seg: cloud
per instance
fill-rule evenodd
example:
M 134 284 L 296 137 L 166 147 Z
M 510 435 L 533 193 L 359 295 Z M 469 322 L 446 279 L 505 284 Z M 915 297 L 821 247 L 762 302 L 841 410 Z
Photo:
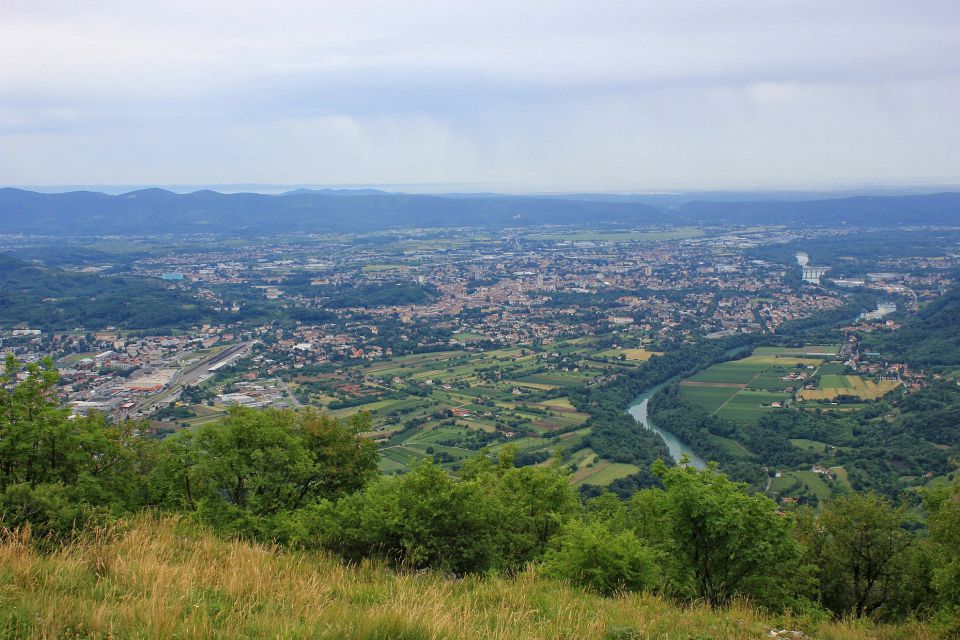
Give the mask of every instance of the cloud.
M 617 2 L 392 1 L 254 2 L 73 3 L 7 1 L 0 31 L 0 179 L 9 184 L 282 182 L 286 183 L 482 183 L 522 189 L 620 189 L 816 185 L 862 182 L 960 179 L 960 133 L 953 116 L 960 104 L 960 2 L 730 0 Z

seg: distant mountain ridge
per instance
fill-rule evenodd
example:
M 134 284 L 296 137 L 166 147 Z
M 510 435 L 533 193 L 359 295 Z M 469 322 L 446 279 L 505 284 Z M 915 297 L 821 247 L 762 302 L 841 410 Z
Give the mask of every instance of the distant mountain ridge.
M 939 194 L 883 196 L 857 196 L 841 198 L 794 201 L 761 201 L 739 202 L 699 201 L 689 203 L 673 210 L 682 217 L 706 223 L 721 221 L 732 224 L 760 224 L 764 223 L 808 225 L 899 226 L 926 225 L 960 225 L 960 193 L 948 192 Z
M 299 189 L 282 194 L 228 193 L 205 190 L 184 194 L 154 188 L 113 195 L 89 191 L 46 193 L 9 188 L 0 189 L 0 220 L 2 232 L 53 235 L 160 234 L 210 233 L 236 235 L 270 235 L 295 232 L 364 232 L 393 229 L 471 227 L 498 229 L 551 225 L 611 227 L 625 228 L 655 225 L 788 224 L 807 226 L 846 224 L 864 226 L 960 225 L 960 192 L 928 195 L 862 196 L 834 199 L 750 201 L 697 201 L 680 204 L 669 201 L 642 202 L 646 197 L 576 194 L 568 196 L 469 194 L 426 195 L 384 192 L 372 189 Z
M 446 197 L 427 195 L 372 193 L 356 194 L 300 191 L 279 195 L 249 193 L 227 194 L 204 190 L 186 194 L 179 194 L 159 189 L 147 189 L 120 195 L 85 192 L 46 194 L 14 189 L 1 189 L 0 210 L 4 231 L 18 233 L 93 235 L 119 233 L 228 233 L 247 235 L 298 232 L 346 232 L 427 227 L 461 227 L 501 228 L 555 224 L 582 224 L 586 219 L 612 225 L 667 224 L 675 221 L 676 217 L 644 204 L 589 202 L 504 196 L 493 198 Z

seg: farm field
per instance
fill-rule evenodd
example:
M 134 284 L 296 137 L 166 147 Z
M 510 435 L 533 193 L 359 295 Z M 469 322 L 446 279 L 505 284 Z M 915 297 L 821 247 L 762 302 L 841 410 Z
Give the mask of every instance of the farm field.
M 426 459 L 451 470 L 485 447 L 494 453 L 507 445 L 515 447 L 519 455 L 530 455 L 544 461 L 559 449 L 579 452 L 590 429 L 582 427 L 590 415 L 576 411 L 564 392 L 610 372 L 638 367 L 650 355 L 642 349 L 623 350 L 632 358 L 613 363 L 595 359 L 598 352 L 609 348 L 591 337 L 562 340 L 540 348 L 466 349 L 410 355 L 387 360 L 352 364 L 335 373 L 322 372 L 299 375 L 290 380 L 292 391 L 303 403 L 323 406 L 333 416 L 344 417 L 363 411 L 370 412 L 373 424 L 367 435 L 380 444 L 382 473 L 403 473 L 419 462 Z M 638 470 L 633 467 L 600 459 L 590 467 L 588 484 L 605 484 Z M 458 334 L 459 341 L 468 342 L 482 337 L 470 334 Z
M 602 460 L 592 469 L 593 473 L 587 475 L 583 479 L 576 483 L 576 487 L 585 484 L 590 484 L 600 486 L 607 486 L 616 480 L 637 473 L 641 470 L 638 466 L 631 464 L 610 462 L 606 460 Z
M 833 492 L 830 486 L 822 479 L 820 475 L 811 471 L 785 471 L 780 478 L 774 478 L 771 482 L 769 493 L 776 495 L 788 495 L 800 492 L 805 492 L 815 496 L 819 500 L 829 499 Z
M 599 458 L 592 449 L 587 448 L 579 451 L 573 456 L 572 461 L 577 467 L 570 479 L 576 487 L 585 484 L 591 484 L 601 486 L 606 486 L 620 478 L 639 472 L 640 468 L 633 464 L 616 463 Z
M 830 374 L 825 375 L 821 375 L 818 386 L 822 389 L 832 388 L 845 389 L 850 388 L 850 386 L 844 375 Z
M 798 439 L 791 439 L 790 442 L 795 446 L 804 450 L 816 453 L 823 454 L 827 453 L 829 445 L 826 443 L 819 441 L 807 439 Z
M 787 355 L 811 357 L 816 357 L 833 358 L 839 353 L 840 347 L 839 343 L 829 345 L 807 345 L 803 347 L 794 348 L 784 347 L 758 347 L 754 350 L 754 354 L 761 355 L 767 354 L 778 355 Z
M 714 414 L 743 423 L 755 423 L 763 414 L 786 406 L 792 398 L 792 392 L 803 385 L 805 380 L 824 362 L 821 358 L 800 357 L 791 354 L 802 352 L 798 349 L 790 350 L 790 354 L 782 355 L 770 349 L 762 353 L 757 353 L 758 349 L 751 355 L 742 359 L 716 364 L 683 381 L 681 385 L 682 392 L 688 399 Z
M 829 362 L 822 365 L 819 372 L 822 376 L 843 374 L 846 368 L 845 364 L 838 362 Z
M 622 355 L 625 360 L 633 362 L 645 362 L 655 355 L 660 355 L 659 353 L 650 351 L 640 348 L 615 348 L 599 352 L 595 356 L 603 358 L 618 358 Z
M 887 380 L 875 381 L 856 375 L 829 375 L 821 377 L 818 390 L 803 389 L 798 394 L 798 400 L 811 401 L 833 400 L 841 396 L 855 396 L 863 400 L 874 400 L 882 397 L 900 386 L 901 382 L 897 380 Z
M 720 386 L 699 386 L 683 383 L 681 386 L 684 395 L 691 401 L 701 406 L 706 410 L 713 413 L 740 391 L 742 387 L 738 385 Z
M 790 394 L 747 389 L 743 389 L 716 410 L 716 415 L 742 423 L 756 422 L 764 413 L 780 409 L 790 400 Z
M 716 435 L 711 435 L 710 439 L 715 444 L 733 455 L 740 456 L 749 456 L 750 452 L 742 445 L 734 440 Z

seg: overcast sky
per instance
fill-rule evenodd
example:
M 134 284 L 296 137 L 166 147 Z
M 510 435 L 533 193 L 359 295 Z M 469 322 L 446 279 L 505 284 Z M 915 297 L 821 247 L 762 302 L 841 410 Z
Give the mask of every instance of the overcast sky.
M 607 1 L 438 0 L 269 2 L 2 0 L 0 27 L 0 184 L 224 184 L 228 183 L 438 185 L 518 191 L 850 186 L 863 184 L 960 183 L 960 1 L 895 0 Z

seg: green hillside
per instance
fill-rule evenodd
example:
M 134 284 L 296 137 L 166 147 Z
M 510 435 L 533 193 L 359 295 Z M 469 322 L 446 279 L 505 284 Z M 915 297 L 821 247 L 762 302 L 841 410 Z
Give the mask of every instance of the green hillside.
M 891 360 L 907 362 L 915 366 L 953 369 L 960 363 L 960 334 L 957 330 L 960 325 L 960 288 L 956 288 L 922 308 L 916 318 L 912 318 L 898 331 L 865 337 L 864 347 L 875 349 Z
M 71 330 L 77 327 L 92 329 L 114 326 L 120 328 L 159 328 L 197 324 L 201 321 L 203 312 L 193 298 L 184 293 L 170 290 L 156 282 L 138 278 L 95 275 L 45 267 L 0 254 L 0 328 L 23 326 L 34 328 Z

